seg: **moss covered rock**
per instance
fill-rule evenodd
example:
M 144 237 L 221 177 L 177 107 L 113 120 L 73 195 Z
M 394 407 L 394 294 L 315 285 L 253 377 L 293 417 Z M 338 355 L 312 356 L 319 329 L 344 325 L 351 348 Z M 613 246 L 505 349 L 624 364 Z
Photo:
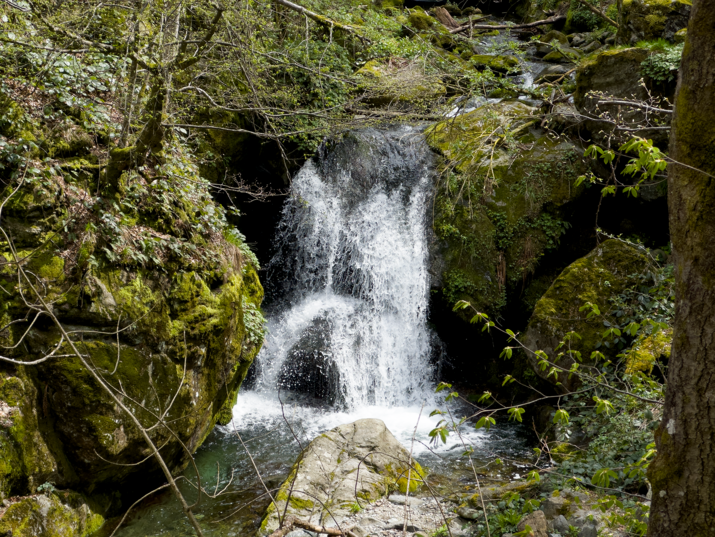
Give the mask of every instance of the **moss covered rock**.
M 649 55 L 649 50 L 638 48 L 608 50 L 600 53 L 594 57 L 584 60 L 579 66 L 576 73 L 576 88 L 574 94 L 574 102 L 579 111 L 594 112 L 598 98 L 589 96 L 589 92 L 597 92 L 609 95 L 613 97 L 628 99 L 643 100 L 647 98 L 647 93 L 641 82 L 642 77 L 641 64 Z
M 494 71 L 501 72 L 505 72 L 518 71 L 520 66 L 519 62 L 514 56 L 498 55 L 494 55 L 476 54 L 471 56 L 469 60 L 473 65 L 479 69 L 488 68 Z
M 408 16 L 408 22 L 411 27 L 419 31 L 423 31 L 432 28 L 436 24 L 441 24 L 423 10 L 418 7 L 413 9 Z
M 102 515 L 97 512 L 103 510 L 81 495 L 70 491 L 55 491 L 46 495 L 40 494 L 23 498 L 10 504 L 0 516 L 0 534 L 15 537 L 86 537 L 97 531 L 105 523 Z
M 364 100 L 370 104 L 377 106 L 384 106 L 391 105 L 401 107 L 408 107 L 412 106 L 423 107 L 428 106 L 446 94 L 446 89 L 441 79 L 437 76 L 425 74 L 419 66 L 413 62 L 403 65 L 386 64 L 377 60 L 370 60 L 355 73 L 362 78 L 361 90 L 365 93 Z
M 172 471 L 180 472 L 219 420 L 225 421 L 244 377 L 263 341 L 262 288 L 257 275 L 257 261 L 212 197 L 194 159 L 178 145 L 167 145 L 168 153 L 154 163 L 155 169 L 174 158 L 170 181 L 165 175 L 147 180 L 136 171 L 126 170 L 110 185 L 99 174 L 57 173 L 57 168 L 75 170 L 76 159 L 58 150 L 55 160 L 34 163 L 40 170 L 36 177 L 26 177 L 22 187 L 6 200 L 17 184 L 3 174 L 3 228 L 11 233 L 16 251 L 35 291 L 19 276 L 9 244 L 0 240 L 0 284 L 4 293 L 0 303 L 0 342 L 15 361 L 32 362 L 55 350 L 53 358 L 29 367 L 0 363 L 0 497 L 33 494 L 46 482 L 95 496 L 104 492 L 138 494 L 164 478 L 137 426 L 120 405 L 121 401 L 148 431 Z M 34 316 L 39 294 L 68 333 L 63 335 L 49 315 Z M 19 113 L 17 125 L 27 125 L 41 143 L 42 131 L 17 108 L 4 102 L 8 110 Z M 85 140 L 87 133 L 74 126 L 70 140 Z M 5 126 L 6 135 L 17 141 L 22 132 Z
M 576 332 L 579 337 L 570 339 L 570 348 L 579 352 L 584 363 L 588 363 L 592 351 L 599 350 L 608 355 L 609 349 L 601 346 L 604 321 L 611 320 L 609 299 L 621 293 L 636 282 L 632 277 L 639 273 L 647 262 L 646 256 L 639 250 L 617 239 L 609 239 L 589 253 L 566 268 L 537 303 L 522 340 L 523 344 L 532 351 L 540 350 L 546 353 L 550 361 L 568 370 L 575 361 L 572 357 L 566 355 L 559 357 L 556 348 L 569 332 Z M 533 354 L 528 355 L 536 374 L 565 390 L 572 389 L 579 384 L 576 377 L 569 378 L 568 373 L 559 373 L 557 377 L 548 376 L 550 368 L 542 370 Z M 588 303 L 597 306 L 599 313 L 593 316 L 591 309 L 580 310 Z
M 566 226 L 560 218 L 561 208 L 580 194 L 583 189 L 574 187 L 574 181 L 585 169 L 580 150 L 569 142 L 551 138 L 538 128 L 539 118 L 537 110 L 519 101 L 508 101 L 482 108 L 436 125 L 427 131 L 428 143 L 444 157 L 435 203 L 434 229 L 438 240 L 432 271 L 446 301 L 451 305 L 460 300 L 467 300 L 480 311 L 496 314 L 505 304 L 507 287 L 521 285 L 544 253 L 555 248 Z
M 258 534 L 264 537 L 278 528 L 278 513 L 282 514 L 288 502 L 286 514 L 291 514 L 311 523 L 320 525 L 338 522 L 351 513 L 351 507 L 357 502 L 364 505 L 397 490 L 405 493 L 409 476 L 409 490 L 414 493 L 421 485 L 426 472 L 411 456 L 379 419 L 362 419 L 350 424 L 342 425 L 314 439 L 300 455 L 275 498 L 278 509 L 274 503 L 268 507 Z
M 622 42 L 634 44 L 642 40 L 651 40 L 663 38 L 674 42 L 677 32 L 687 27 L 692 4 L 691 0 L 623 0 L 623 18 L 624 22 L 621 26 L 619 37 Z

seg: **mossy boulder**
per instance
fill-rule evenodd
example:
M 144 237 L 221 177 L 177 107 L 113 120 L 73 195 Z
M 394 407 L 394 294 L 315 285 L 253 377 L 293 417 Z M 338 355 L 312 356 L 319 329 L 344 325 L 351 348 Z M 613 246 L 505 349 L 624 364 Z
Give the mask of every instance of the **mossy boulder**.
M 35 491 L 42 483 L 73 479 L 73 474 L 66 467 L 62 452 L 50 448 L 59 446 L 59 442 L 53 431 L 47 427 L 46 413 L 48 409 L 35 382 L 24 367 L 11 368 L 6 366 L 0 373 L 0 500 L 29 491 Z M 0 314 L 0 325 L 4 323 Z
M 556 30 L 551 30 L 542 36 L 539 40 L 544 43 L 551 43 L 552 41 L 556 41 L 560 44 L 564 46 L 569 46 L 569 38 L 563 33 Z
M 532 351 L 540 350 L 545 352 L 550 361 L 568 370 L 576 360 L 566 355 L 559 357 L 557 347 L 570 332 L 576 332 L 579 337 L 570 338 L 570 348 L 581 353 L 582 362 L 588 364 L 593 351 L 598 350 L 607 355 L 611 351 L 601 344 L 605 321 L 612 321 L 609 299 L 623 292 L 635 283 L 635 277 L 648 262 L 643 252 L 618 239 L 609 239 L 601 244 L 586 256 L 569 265 L 558 277 L 537 304 L 522 339 L 524 346 L 529 349 L 528 358 L 537 374 L 564 391 L 571 390 L 578 385 L 578 378 L 562 371 L 557 377 L 549 376 L 550 368 L 542 369 Z M 590 308 L 580 310 L 589 302 L 600 311 L 595 316 Z
M 416 30 L 421 31 L 428 30 L 437 24 L 441 24 L 437 20 L 426 13 L 425 11 L 418 7 L 416 7 L 409 12 L 408 19 L 409 25 Z
M 691 0 L 623 0 L 623 23 L 620 30 L 619 37 L 622 42 L 634 44 L 639 41 L 663 38 L 672 42 L 679 31 L 687 27 L 692 4 Z
M 351 507 L 357 502 L 363 505 L 372 502 L 396 490 L 406 492 L 408 477 L 410 491 L 414 492 L 420 487 L 426 474 L 424 469 L 411 456 L 379 419 L 363 419 L 336 428 L 315 438 L 299 456 L 290 473 L 275 497 L 276 503 L 268 506 L 258 534 L 263 537 L 278 528 L 278 512 L 282 514 L 288 502 L 286 514 L 296 516 L 310 523 L 332 525 L 351 514 Z
M 104 517 L 99 513 L 102 509 L 79 494 L 69 491 L 54 491 L 48 494 L 40 494 L 22 498 L 10 504 L 0 515 L 0 535 L 15 537 L 86 537 L 97 531 L 104 524 Z
M 519 71 L 520 65 L 518 59 L 512 56 L 502 55 L 496 55 L 476 54 L 471 56 L 469 60 L 476 68 L 481 69 L 488 68 L 494 71 L 505 73 Z
M 418 65 L 412 62 L 403 65 L 387 64 L 377 60 L 370 60 L 355 73 L 363 80 L 359 88 L 364 94 L 363 99 L 368 103 L 375 106 L 396 106 L 400 108 L 411 107 L 428 107 L 446 94 L 446 88 L 439 77 L 424 73 Z
M 426 131 L 428 143 L 444 157 L 435 202 L 434 230 L 437 240 L 432 264 L 433 280 L 450 306 L 459 300 L 467 300 L 480 311 L 496 314 L 505 306 L 507 287 L 523 284 L 525 278 L 533 272 L 540 256 L 557 247 L 558 238 L 566 226 L 560 216 L 563 207 L 581 194 L 583 187 L 575 187 L 574 182 L 586 169 L 580 150 L 569 142 L 549 137 L 538 127 L 540 120 L 536 109 L 518 101 L 507 101 L 484 107 L 438 124 Z
M 569 63 L 578 61 L 582 54 L 578 49 L 573 48 L 566 46 L 561 46 L 559 47 L 555 47 L 555 50 L 545 55 L 542 59 L 547 62 L 554 63 Z
M 616 49 L 602 52 L 581 62 L 576 73 L 576 88 L 574 94 L 574 102 L 579 111 L 592 113 L 596 111 L 598 96 L 589 96 L 589 92 L 596 92 L 612 96 L 617 98 L 643 100 L 647 98 L 647 92 L 641 83 L 642 76 L 641 64 L 650 54 L 647 49 L 636 48 Z

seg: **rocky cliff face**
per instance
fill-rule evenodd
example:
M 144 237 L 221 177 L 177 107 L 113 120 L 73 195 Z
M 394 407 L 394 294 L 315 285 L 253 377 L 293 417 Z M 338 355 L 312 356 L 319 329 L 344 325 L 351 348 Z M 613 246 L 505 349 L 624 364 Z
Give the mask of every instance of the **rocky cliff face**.
M 173 472 L 180 471 L 217 422 L 228 422 L 237 391 L 263 341 L 262 290 L 256 271 L 258 262 L 212 198 L 187 148 L 171 142 L 152 173 L 125 172 L 115 185 L 108 183 L 97 162 L 103 148 L 74 115 L 61 113 L 66 135 L 55 139 L 47 123 L 4 94 L 4 108 L 17 116 L 15 122 L 3 124 L 1 135 L 17 145 L 33 139 L 30 151 L 19 153 L 16 164 L 2 169 L 1 225 L 6 234 L 0 237 L 0 337 L 1 353 L 15 362 L 0 361 L 0 499 L 59 488 L 72 488 L 92 497 L 92 512 L 105 513 L 163 478 L 138 428 L 111 396 L 110 391 L 141 421 Z M 27 527 L 31 535 L 34 502 L 12 510 L 26 522 L 17 522 L 14 528 Z M 48 512 L 75 512 L 85 499 L 66 500 L 50 495 L 48 501 L 66 502 Z M 102 386 L 68 344 L 68 338 L 101 380 Z M 54 356 L 31 366 L 22 364 L 42 359 L 54 350 Z M 57 322 L 48 315 L 40 300 L 47 304 Z M 61 324 L 68 337 L 62 336 L 57 324 Z

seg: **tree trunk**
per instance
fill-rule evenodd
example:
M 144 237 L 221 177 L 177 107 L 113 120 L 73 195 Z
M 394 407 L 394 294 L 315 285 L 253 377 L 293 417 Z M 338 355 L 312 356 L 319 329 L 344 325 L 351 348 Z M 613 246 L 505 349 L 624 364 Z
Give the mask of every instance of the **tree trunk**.
M 715 135 L 715 0 L 694 0 L 676 95 L 669 154 L 675 161 L 692 167 L 671 163 L 668 172 L 668 190 L 671 236 L 676 262 L 675 278 L 676 308 L 672 354 L 669 362 L 668 383 L 663 418 L 655 436 L 658 453 L 648 472 L 653 491 L 653 498 L 648 535 L 652 537 L 694 537 L 715 535 Z

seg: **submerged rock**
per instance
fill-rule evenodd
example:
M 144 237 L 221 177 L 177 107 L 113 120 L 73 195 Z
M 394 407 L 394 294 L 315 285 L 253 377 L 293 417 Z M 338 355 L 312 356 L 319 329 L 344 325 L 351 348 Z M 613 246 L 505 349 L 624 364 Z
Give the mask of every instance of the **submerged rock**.
M 285 389 L 313 396 L 323 400 L 332 405 L 339 399 L 340 376 L 339 371 L 333 359 L 330 344 L 331 327 L 327 318 L 323 317 L 315 320 L 305 331 L 299 340 L 289 351 L 278 377 L 278 385 Z
M 300 455 L 275 498 L 276 502 L 268 507 L 258 535 L 267 535 L 279 527 L 278 515 L 282 515 L 287 502 L 287 512 L 313 524 L 333 526 L 351 514 L 353 505 L 364 505 L 388 494 L 393 490 L 406 491 L 409 471 L 409 489 L 414 492 L 425 473 L 414 459 L 410 467 L 410 454 L 395 438 L 382 421 L 377 419 L 362 419 L 350 424 L 342 425 L 314 439 Z

